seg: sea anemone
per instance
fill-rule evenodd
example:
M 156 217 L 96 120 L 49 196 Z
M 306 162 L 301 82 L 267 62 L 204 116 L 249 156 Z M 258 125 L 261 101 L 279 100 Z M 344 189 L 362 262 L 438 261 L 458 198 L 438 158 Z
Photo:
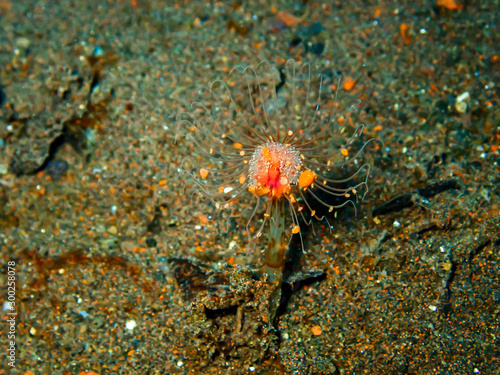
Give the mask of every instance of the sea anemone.
M 178 121 L 186 129 L 185 137 L 192 142 L 193 154 L 186 157 L 181 168 L 192 177 L 196 187 L 220 209 L 231 208 L 238 202 L 248 203 L 251 197 L 256 200 L 249 222 L 254 218 L 260 207 L 266 206 L 262 222 L 251 238 L 255 243 L 268 223 L 269 230 L 263 271 L 269 281 L 281 281 L 286 249 L 292 234 L 301 235 L 301 226 L 310 224 L 311 218 L 322 219 L 339 208 L 349 204 L 356 208 L 355 202 L 368 191 L 367 183 L 370 173 L 370 165 L 360 161 L 360 154 L 368 142 L 359 141 L 364 129 L 364 124 L 354 126 L 350 117 L 355 104 L 344 114 L 338 115 L 337 93 L 340 81 L 323 74 L 313 75 L 311 65 L 288 60 L 279 68 L 266 61 L 254 66 L 235 66 L 226 77 L 198 90 L 198 98 Z M 250 234 L 250 223 L 246 228 Z

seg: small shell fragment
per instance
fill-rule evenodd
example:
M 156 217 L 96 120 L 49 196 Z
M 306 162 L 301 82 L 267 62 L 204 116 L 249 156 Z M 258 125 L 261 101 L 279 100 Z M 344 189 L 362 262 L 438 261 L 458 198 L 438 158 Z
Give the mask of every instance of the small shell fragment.
M 208 177 L 209 173 L 209 171 L 207 169 L 201 168 L 199 172 L 201 177 L 203 178 L 201 179 L 206 179 Z

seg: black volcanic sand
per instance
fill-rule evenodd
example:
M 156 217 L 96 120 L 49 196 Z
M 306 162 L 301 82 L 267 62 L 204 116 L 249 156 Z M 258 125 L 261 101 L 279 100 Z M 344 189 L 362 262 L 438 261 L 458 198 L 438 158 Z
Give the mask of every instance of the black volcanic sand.
M 7 300 L 8 262 L 16 262 L 16 369 L 8 367 L 7 323 L 1 330 L 1 369 L 14 374 L 494 374 L 500 371 L 499 171 L 500 65 L 499 1 L 436 1 L 394 2 L 366 1 L 258 1 L 246 2 L 168 1 L 97 1 L 47 2 L 0 0 L 0 279 L 2 303 Z M 175 119 L 196 97 L 196 90 L 225 75 L 234 66 L 256 64 L 265 59 L 276 68 L 289 59 L 310 63 L 317 72 L 356 80 L 354 87 L 340 86 L 338 102 L 359 104 L 353 121 L 366 124 L 365 137 L 378 137 L 384 145 L 367 149 L 364 156 L 372 166 L 369 192 L 356 210 L 347 209 L 330 218 L 331 232 L 323 221 L 303 230 L 306 251 L 303 255 L 296 240 L 291 243 L 283 303 L 275 331 L 266 317 L 265 304 L 270 292 L 257 273 L 262 261 L 262 242 L 252 247 L 247 239 L 245 214 L 231 219 L 191 187 L 181 169 L 185 156 L 200 157 L 199 150 L 187 141 Z M 252 203 L 243 202 L 232 209 L 242 211 Z M 3 304 L 3 318 L 7 320 L 7 304 Z

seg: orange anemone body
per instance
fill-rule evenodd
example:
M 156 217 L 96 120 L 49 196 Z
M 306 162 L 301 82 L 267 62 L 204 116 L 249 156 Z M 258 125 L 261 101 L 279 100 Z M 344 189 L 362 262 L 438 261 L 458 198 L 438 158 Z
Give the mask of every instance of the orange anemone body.
M 289 194 L 292 185 L 297 183 L 299 171 L 302 163 L 298 152 L 292 147 L 278 143 L 271 142 L 260 147 L 256 150 L 250 163 L 249 172 L 250 179 L 249 191 L 256 196 L 268 195 L 269 198 L 280 198 Z

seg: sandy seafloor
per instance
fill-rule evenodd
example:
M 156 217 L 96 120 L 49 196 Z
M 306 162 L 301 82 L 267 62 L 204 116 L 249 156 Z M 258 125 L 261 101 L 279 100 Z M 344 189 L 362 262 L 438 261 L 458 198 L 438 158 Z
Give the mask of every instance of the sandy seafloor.
M 7 319 L 8 262 L 15 262 L 16 284 L 15 369 L 8 366 L 8 324 L 1 325 L 0 373 L 18 374 L 496 374 L 500 373 L 499 164 L 500 122 L 499 91 L 500 47 L 499 0 L 483 1 L 218 1 L 0 1 L 0 246 L 2 319 Z M 357 216 L 350 210 L 339 213 L 329 233 L 323 222 L 303 231 L 306 252 L 295 261 L 293 272 L 317 272 L 290 287 L 275 332 L 265 318 L 265 286 L 255 273 L 263 260 L 258 248 L 250 251 L 243 217 L 235 218 L 224 232 L 229 213 L 217 211 L 209 200 L 189 189 L 190 183 L 179 171 L 185 156 L 199 157 L 174 120 L 194 100 L 196 89 L 226 75 L 230 67 L 267 61 L 277 67 L 288 59 L 310 63 L 319 73 L 334 72 L 357 80 L 349 92 L 340 87 L 338 100 L 360 104 L 355 120 L 366 124 L 366 135 L 383 140 L 383 148 L 365 150 L 365 159 L 373 166 L 369 193 L 359 206 Z M 393 198 L 399 199 L 387 213 L 379 210 Z

